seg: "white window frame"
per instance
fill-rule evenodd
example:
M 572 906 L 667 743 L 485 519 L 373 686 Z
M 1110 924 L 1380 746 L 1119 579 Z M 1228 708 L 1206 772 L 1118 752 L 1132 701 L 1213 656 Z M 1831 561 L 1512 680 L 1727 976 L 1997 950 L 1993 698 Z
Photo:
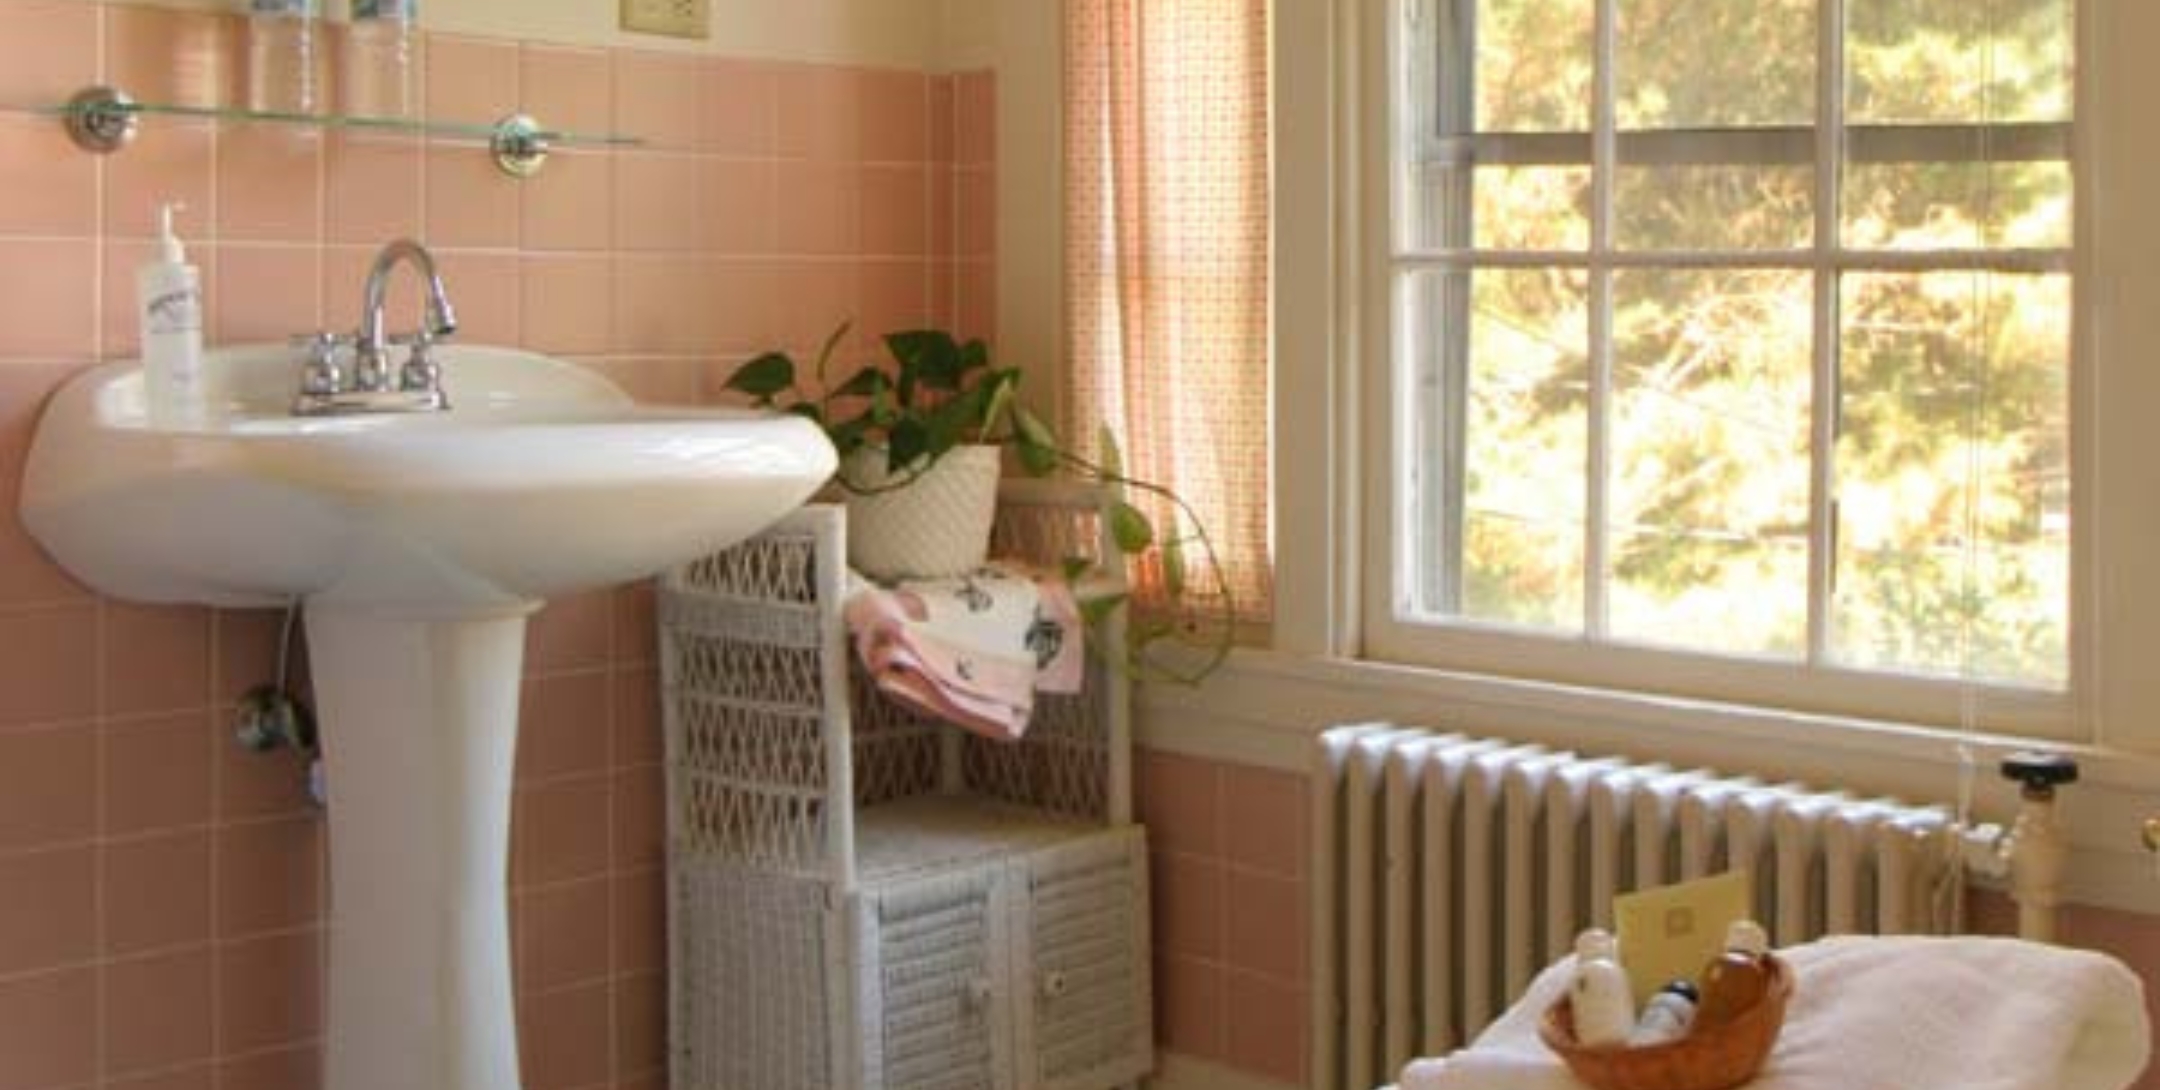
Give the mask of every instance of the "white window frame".
M 1954 726 L 1969 718 L 1989 729 L 2021 736 L 2076 740 L 2095 735 L 2078 702 L 2090 679 L 2089 459 L 2084 438 L 2092 353 L 2088 249 L 2089 156 L 2074 145 L 2077 230 L 2070 251 L 1850 252 L 1842 248 L 1837 201 L 1841 169 L 1842 35 L 1827 29 L 1820 35 L 1817 95 L 1823 126 L 1745 135 L 1772 150 L 1795 142 L 1815 172 L 1815 228 L 1811 249 L 1778 254 L 1624 251 L 1610 245 L 1612 179 L 1620 148 L 1609 116 L 1614 0 L 1596 0 L 1598 54 L 1595 135 L 1470 137 L 1482 158 L 1547 159 L 1589 141 L 1595 181 L 1589 252 L 1404 252 L 1395 239 L 1403 203 L 1396 137 L 1405 132 L 1404 8 L 1421 0 L 1350 0 L 1364 18 L 1357 95 L 1373 105 L 1361 117 L 1357 179 L 1360 267 L 1355 345 L 1364 397 L 1347 433 L 1365 435 L 1355 458 L 1368 468 L 1356 503 L 1366 512 L 1357 608 L 1343 628 L 1355 632 L 1362 658 L 1487 674 L 1900 723 Z M 1491 268 L 1512 266 L 1598 268 L 1730 266 L 1801 269 L 1815 276 L 1817 338 L 1811 514 L 1819 544 L 1810 550 L 1810 662 L 1794 663 L 1628 645 L 1595 635 L 1599 612 L 1592 589 L 1590 635 L 1555 635 L 1470 620 L 1410 618 L 1401 589 L 1416 558 L 1398 467 L 1408 464 L 1414 406 L 1398 360 L 1395 284 L 1405 268 Z M 1964 269 L 2067 272 L 2073 281 L 2072 372 L 2073 486 L 2070 675 L 2067 691 L 2055 692 L 1849 668 L 1831 664 L 1824 646 L 1831 557 L 1818 540 L 1829 525 L 1834 418 L 1835 316 L 1827 289 L 1842 271 Z M 2093 8 L 2105 0 L 2079 2 L 2077 124 L 2070 137 L 2035 126 L 2000 127 L 1994 136 L 2058 147 L 2086 139 L 2091 77 L 2084 64 Z M 1977 140 L 1975 126 L 1943 126 L 1895 135 L 1867 133 L 1859 141 L 1926 141 L 1948 146 Z M 1603 580 L 1602 534 L 1591 533 L 1586 558 L 1593 588 Z M 1625 139 L 1685 155 L 1685 135 Z M 1825 0 L 1824 28 L 1842 26 L 1842 0 Z M 1588 524 L 1602 523 L 1598 489 L 1592 485 Z M 1597 373 L 1592 404 L 1609 388 L 1609 374 Z M 1438 17 L 1439 0 L 1423 0 L 1429 18 Z

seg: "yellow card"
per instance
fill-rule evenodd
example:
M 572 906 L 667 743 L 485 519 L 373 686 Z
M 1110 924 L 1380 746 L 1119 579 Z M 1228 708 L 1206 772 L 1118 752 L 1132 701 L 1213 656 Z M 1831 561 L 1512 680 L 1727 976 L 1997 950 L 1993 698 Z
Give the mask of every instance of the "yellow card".
M 1675 979 L 1697 980 L 1708 963 L 1722 951 L 1729 924 L 1750 917 L 1753 883 L 1748 870 L 1736 870 L 1704 879 L 1645 890 L 1615 897 L 1614 911 L 1620 959 L 1629 976 L 1638 1009 L 1661 988 Z

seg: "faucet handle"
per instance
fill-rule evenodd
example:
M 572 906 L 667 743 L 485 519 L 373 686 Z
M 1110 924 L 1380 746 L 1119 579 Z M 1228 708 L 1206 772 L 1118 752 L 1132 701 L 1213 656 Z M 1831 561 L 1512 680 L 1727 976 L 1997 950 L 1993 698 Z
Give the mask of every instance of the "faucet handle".
M 410 347 L 410 352 L 400 374 L 400 389 L 412 392 L 439 392 L 441 388 L 442 369 L 433 352 L 436 337 L 424 331 L 394 337 L 391 343 Z
M 355 338 L 327 332 L 316 332 L 292 337 L 289 342 L 292 347 L 305 350 L 308 357 L 303 366 L 301 381 L 302 393 L 308 395 L 336 395 L 342 389 L 343 371 L 337 360 L 338 349 L 355 344 Z

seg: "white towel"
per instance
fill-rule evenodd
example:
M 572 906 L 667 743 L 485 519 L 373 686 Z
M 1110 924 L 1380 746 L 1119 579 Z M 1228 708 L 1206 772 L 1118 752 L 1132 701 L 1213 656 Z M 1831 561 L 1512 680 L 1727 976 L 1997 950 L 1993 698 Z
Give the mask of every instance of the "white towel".
M 2013 940 L 1977 938 L 1836 938 L 1781 952 L 1796 972 L 1796 991 L 1776 1048 L 1751 1090 L 2123 1090 L 2138 1078 L 2149 1058 L 2150 1040 L 2141 980 L 2121 963 L 2104 955 Z M 1570 958 L 1541 973 L 1525 997 L 1468 1048 L 1445 1059 L 1415 1061 L 1402 1072 L 1401 1090 L 1584 1090 L 1536 1035 L 1542 1012 L 1565 992 L 1572 969 Z

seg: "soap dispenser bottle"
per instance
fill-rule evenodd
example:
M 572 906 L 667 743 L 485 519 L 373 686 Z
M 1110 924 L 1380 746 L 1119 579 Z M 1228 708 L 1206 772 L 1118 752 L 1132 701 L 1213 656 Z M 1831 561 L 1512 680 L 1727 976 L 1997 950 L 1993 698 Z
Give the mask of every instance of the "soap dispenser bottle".
M 205 411 L 202 365 L 202 298 L 200 269 L 187 263 L 185 250 L 174 229 L 174 216 L 185 206 L 168 202 L 159 208 L 160 235 L 154 257 L 138 269 L 137 285 L 146 399 L 152 421 L 159 423 L 185 423 L 199 419 Z

